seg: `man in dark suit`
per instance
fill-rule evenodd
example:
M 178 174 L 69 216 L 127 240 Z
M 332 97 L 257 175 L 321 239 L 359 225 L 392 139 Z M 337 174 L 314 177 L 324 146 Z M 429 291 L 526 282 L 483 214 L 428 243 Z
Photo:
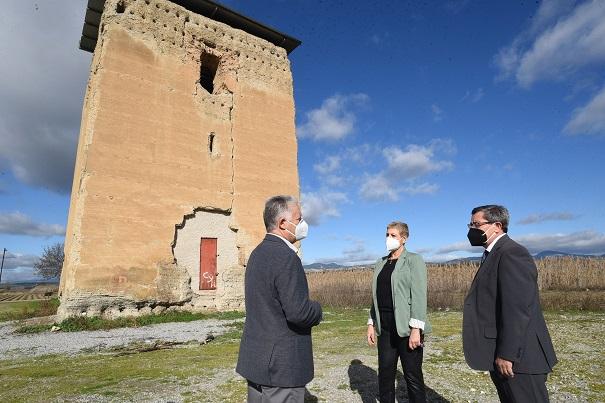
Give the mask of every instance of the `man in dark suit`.
M 321 305 L 309 299 L 308 287 L 301 261 L 293 244 L 307 235 L 308 228 L 302 217 L 299 203 L 292 196 L 274 196 L 266 202 L 263 216 L 267 233 L 264 239 L 250 255 L 245 276 L 245 294 L 246 316 L 236 371 L 248 380 L 248 402 L 260 403 L 289 402 L 304 402 L 305 385 L 313 379 L 314 373 L 311 334 L 311 328 L 320 323 L 322 316 Z
M 469 366 L 476 370 L 490 371 L 491 378 L 496 387 L 501 402 L 549 402 L 545 381 L 557 360 L 548 330 L 541 309 L 537 281 L 537 269 L 532 257 L 526 249 L 508 237 L 509 212 L 505 207 L 497 205 L 487 205 L 473 208 L 468 236 L 472 246 L 483 246 L 485 250 L 480 267 L 475 277 L 465 300 L 463 318 L 463 344 L 465 359 Z

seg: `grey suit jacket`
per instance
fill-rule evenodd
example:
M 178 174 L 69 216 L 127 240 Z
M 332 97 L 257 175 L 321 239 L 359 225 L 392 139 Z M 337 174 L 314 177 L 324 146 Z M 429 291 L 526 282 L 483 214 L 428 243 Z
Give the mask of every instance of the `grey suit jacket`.
M 495 370 L 494 363 L 496 356 L 513 362 L 513 371 L 518 373 L 543 374 L 551 371 L 557 360 L 550 336 L 541 309 L 537 281 L 537 269 L 533 259 L 526 249 L 505 235 L 498 240 L 476 274 L 465 301 L 463 316 L 463 344 L 465 359 L 470 367 L 477 370 Z
M 308 286 L 300 258 L 280 238 L 267 234 L 264 239 L 250 255 L 245 276 L 245 294 L 246 316 L 236 371 L 245 378 L 260 385 L 283 387 L 302 387 L 313 379 L 314 373 L 311 334 L 311 328 L 321 322 L 322 312 L 320 304 L 309 299 Z

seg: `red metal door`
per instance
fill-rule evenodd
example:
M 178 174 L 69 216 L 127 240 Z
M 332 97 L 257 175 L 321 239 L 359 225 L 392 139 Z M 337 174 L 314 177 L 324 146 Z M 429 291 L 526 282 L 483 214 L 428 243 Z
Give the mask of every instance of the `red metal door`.
M 217 238 L 201 238 L 200 249 L 200 273 L 199 290 L 216 290 L 217 246 Z

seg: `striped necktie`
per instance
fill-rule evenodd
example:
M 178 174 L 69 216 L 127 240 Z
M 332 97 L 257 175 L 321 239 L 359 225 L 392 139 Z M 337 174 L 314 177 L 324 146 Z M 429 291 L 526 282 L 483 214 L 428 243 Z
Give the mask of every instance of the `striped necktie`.
M 481 264 L 483 264 L 487 257 L 489 253 L 489 251 L 485 250 L 482 256 L 481 260 Z

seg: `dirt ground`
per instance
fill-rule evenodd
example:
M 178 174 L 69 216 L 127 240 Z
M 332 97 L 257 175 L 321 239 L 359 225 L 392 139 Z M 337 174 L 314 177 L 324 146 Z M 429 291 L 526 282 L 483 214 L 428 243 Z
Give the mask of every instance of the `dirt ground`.
M 0 401 L 18 401 L 171 402 L 245 402 L 246 382 L 234 371 L 242 322 L 231 324 L 231 330 L 206 344 L 193 342 L 173 349 L 145 352 L 132 349 L 84 351 L 75 355 L 58 354 L 33 357 L 14 357 L 0 360 Z M 377 402 L 377 364 L 376 349 L 367 346 L 365 338 L 367 311 L 360 309 L 325 309 L 323 323 L 314 330 L 315 379 L 307 386 L 307 402 Z M 547 384 L 552 402 L 605 402 L 605 353 L 603 336 L 605 329 L 605 312 L 560 312 L 545 313 L 559 361 Z M 430 402 L 497 402 L 497 396 L 488 374 L 470 370 L 463 360 L 460 331 L 462 316 L 460 312 L 433 312 L 429 315 L 435 331 L 426 339 L 423 370 Z M 398 402 L 408 401 L 404 383 L 400 371 L 397 380 Z

